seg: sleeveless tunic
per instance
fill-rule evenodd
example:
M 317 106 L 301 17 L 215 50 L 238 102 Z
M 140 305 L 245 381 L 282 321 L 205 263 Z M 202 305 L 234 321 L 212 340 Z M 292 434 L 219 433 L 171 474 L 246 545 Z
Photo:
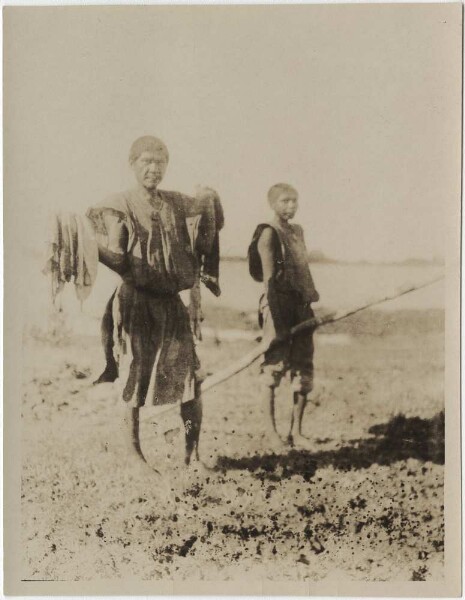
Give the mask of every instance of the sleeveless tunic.
M 160 191 L 159 195 L 162 200 L 161 210 L 156 210 L 137 188 L 124 193 L 111 196 L 103 203 L 89 210 L 88 215 L 94 223 L 98 232 L 105 235 L 106 231 L 103 218 L 105 213 L 114 215 L 124 222 L 128 230 L 129 239 L 127 252 L 130 266 L 128 273 L 124 275 L 124 282 L 157 295 L 175 294 L 185 289 L 191 288 L 195 281 L 195 259 L 186 222 L 185 202 L 187 197 L 175 192 Z
M 269 226 L 274 232 L 273 241 L 274 269 L 272 290 L 261 296 L 259 307 L 259 323 L 263 330 L 264 339 L 275 339 L 277 331 L 289 331 L 293 326 L 314 316 L 310 303 L 315 296 L 316 292 L 308 264 L 307 254 L 302 227 L 298 225 L 283 226 L 274 222 L 257 225 L 248 253 L 250 274 L 257 281 L 263 281 L 263 270 L 258 247 L 258 242 L 264 230 Z M 313 331 L 303 331 L 287 342 L 270 348 L 265 354 L 264 360 L 261 365 L 261 379 L 264 384 L 273 388 L 277 387 L 285 374 L 290 373 L 293 391 L 306 394 L 313 389 Z
M 112 214 L 126 224 L 129 235 L 127 254 L 129 267 L 115 293 L 112 303 L 114 330 L 114 347 L 121 378 L 126 380 L 122 398 L 135 408 L 148 404 L 157 405 L 192 400 L 195 394 L 196 374 L 199 366 L 189 321 L 189 313 L 177 293 L 194 286 L 196 263 L 186 222 L 186 197 L 175 192 L 159 191 L 163 201 L 160 210 L 156 210 L 138 189 L 109 197 L 104 203 L 89 210 L 88 214 L 98 234 L 107 235 L 104 218 L 105 214 Z
M 263 231 L 266 227 L 270 227 L 275 233 L 275 252 L 276 260 L 274 277 L 277 290 L 284 292 L 294 291 L 299 293 L 303 302 L 310 302 L 315 293 L 315 287 L 308 263 L 308 256 L 302 227 L 296 224 L 284 226 L 274 222 L 258 224 L 248 251 L 249 269 L 251 275 L 256 281 L 263 282 L 263 274 L 260 256 L 258 250 L 258 242 Z

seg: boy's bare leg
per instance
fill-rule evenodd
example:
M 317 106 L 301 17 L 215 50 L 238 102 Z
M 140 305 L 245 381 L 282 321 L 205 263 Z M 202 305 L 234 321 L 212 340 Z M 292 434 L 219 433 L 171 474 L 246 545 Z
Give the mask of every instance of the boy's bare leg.
M 286 446 L 277 431 L 275 416 L 275 388 L 270 386 L 271 387 L 266 387 L 263 399 L 263 408 L 265 416 L 265 427 L 264 440 L 266 445 L 266 449 L 275 450 L 281 450 Z
M 293 397 L 293 408 L 290 429 L 288 437 L 289 442 L 298 447 L 309 448 L 309 439 L 302 435 L 302 423 L 303 417 L 308 400 L 306 394 L 298 392 L 294 392 Z

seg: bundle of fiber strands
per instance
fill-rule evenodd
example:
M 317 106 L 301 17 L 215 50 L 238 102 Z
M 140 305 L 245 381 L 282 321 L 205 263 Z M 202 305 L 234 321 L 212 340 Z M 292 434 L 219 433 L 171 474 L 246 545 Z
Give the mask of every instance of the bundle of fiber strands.
M 195 339 L 201 341 L 202 337 L 201 324 L 203 320 L 203 316 L 201 304 L 201 298 L 200 281 L 198 277 L 197 277 L 193 287 L 189 291 L 189 300 L 188 309 L 190 320 L 191 329 Z
M 51 275 L 51 295 L 54 304 L 58 294 L 62 291 L 65 283 L 74 283 L 77 297 L 82 303 L 88 296 L 96 279 L 98 263 L 98 245 L 90 222 L 87 218 L 71 213 L 57 213 L 51 219 L 46 244 L 47 244 L 45 264 L 42 273 Z
M 194 336 L 198 341 L 202 340 L 201 325 L 203 319 L 203 315 L 201 305 L 200 274 L 200 264 L 197 264 L 196 268 L 195 281 L 193 287 L 188 291 L 188 295 L 182 293 L 181 296 L 188 305 L 188 309 L 190 320 L 191 329 Z M 186 222 L 190 238 L 192 251 L 195 253 L 195 243 L 198 232 L 198 228 L 201 217 L 199 216 L 187 218 Z M 201 258 L 197 256 L 198 261 Z
M 197 340 L 202 340 L 201 324 L 204 318 L 202 311 L 200 281 L 204 284 L 210 292 L 217 296 L 221 294 L 219 283 L 219 264 L 220 258 L 219 233 L 224 225 L 224 217 L 220 201 L 215 192 L 209 188 L 199 186 L 196 195 L 196 200 L 203 199 L 205 209 L 203 214 L 186 219 L 192 250 L 197 260 L 196 276 L 194 285 L 189 292 L 189 303 L 188 307 L 192 332 Z

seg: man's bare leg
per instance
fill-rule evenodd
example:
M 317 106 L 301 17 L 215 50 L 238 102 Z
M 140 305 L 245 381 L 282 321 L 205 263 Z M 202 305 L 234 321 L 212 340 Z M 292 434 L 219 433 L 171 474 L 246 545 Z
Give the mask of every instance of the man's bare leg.
M 202 420 L 202 400 L 199 388 L 196 392 L 196 397 L 192 400 L 181 404 L 181 416 L 183 420 L 185 433 L 185 464 L 188 465 L 191 463 L 192 455 L 195 451 L 195 457 L 199 462 L 199 442 Z
M 275 388 L 271 386 L 265 388 L 263 399 L 263 408 L 265 416 L 265 426 L 264 441 L 267 449 L 272 450 L 281 450 L 286 446 L 277 432 L 275 414 Z
M 139 408 L 129 407 L 131 408 L 127 408 L 123 419 L 124 423 L 124 428 L 123 433 L 125 441 L 125 449 L 127 458 L 131 465 L 136 467 L 138 471 L 142 472 L 144 475 L 153 477 L 156 474 L 161 475 L 157 470 L 152 468 L 147 462 L 144 456 L 140 445 L 139 432 Z
M 138 479 L 142 478 L 144 482 L 144 489 L 137 492 L 149 498 L 154 495 L 163 502 L 165 506 L 171 509 L 175 506 L 174 497 L 171 488 L 171 484 L 166 456 L 161 460 L 165 462 L 161 466 L 160 470 L 156 469 L 148 464 L 141 449 L 139 434 L 139 408 L 131 408 L 126 409 L 123 421 L 124 427 L 123 434 L 125 442 L 126 462 L 128 475 Z

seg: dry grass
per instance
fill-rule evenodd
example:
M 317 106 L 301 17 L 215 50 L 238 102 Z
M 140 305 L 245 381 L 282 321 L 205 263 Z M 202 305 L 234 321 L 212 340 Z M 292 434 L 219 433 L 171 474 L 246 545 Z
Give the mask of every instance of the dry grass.
M 439 311 L 402 313 L 368 313 L 334 327 L 332 333 L 351 333 L 348 343 L 333 344 L 330 337 L 317 339 L 315 396 L 321 406 L 309 408 L 305 418 L 305 432 L 312 440 L 311 452 L 290 451 L 279 457 L 268 454 L 260 439 L 262 417 L 256 365 L 215 389 L 205 399 L 201 455 L 214 469 L 202 474 L 183 475 L 180 466 L 183 442 L 179 436 L 168 447 L 161 432 L 178 421 L 143 425 L 144 448 L 151 463 L 169 467 L 177 499 L 174 510 L 166 501 L 156 477 L 151 481 L 127 465 L 119 438 L 121 407 L 114 385 L 92 387 L 91 382 L 103 363 L 98 338 L 70 336 L 59 344 L 42 336 L 29 337 L 25 345 L 23 420 L 22 534 L 24 551 L 23 576 L 29 579 L 85 580 L 98 578 L 185 579 L 301 579 L 320 580 L 333 574 L 359 580 L 437 580 L 443 577 L 443 375 L 443 314 Z M 252 342 L 204 343 L 200 350 L 204 366 L 211 371 L 249 349 Z M 288 389 L 283 389 L 277 406 L 283 428 L 289 413 Z M 239 326 L 242 318 L 230 312 L 208 316 L 219 323 Z

